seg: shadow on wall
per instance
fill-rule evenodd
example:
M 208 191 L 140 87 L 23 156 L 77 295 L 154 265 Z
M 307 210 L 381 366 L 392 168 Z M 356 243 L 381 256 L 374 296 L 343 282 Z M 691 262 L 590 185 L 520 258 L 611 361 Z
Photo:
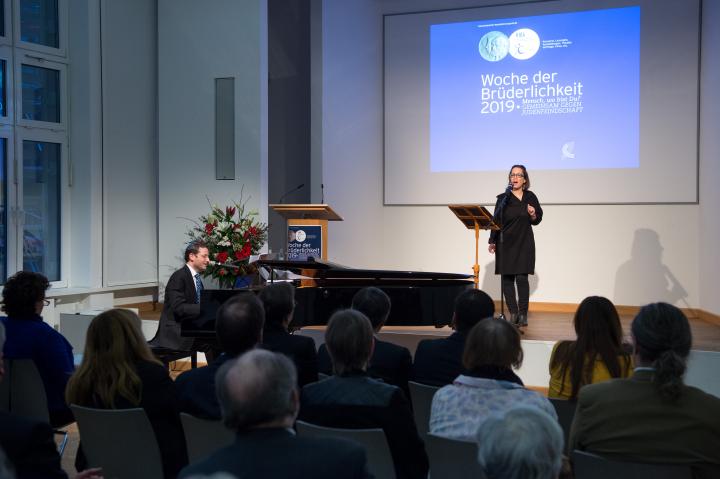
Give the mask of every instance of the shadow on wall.
M 673 304 L 683 301 L 677 306 L 690 308 L 685 299 L 688 293 L 669 268 L 662 263 L 663 248 L 660 242 L 658 233 L 650 229 L 639 229 L 635 231 L 631 252 L 631 258 L 620 266 L 616 274 L 614 295 L 613 300 L 616 305 L 641 305 L 661 301 Z
M 480 284 L 480 289 L 488 294 L 496 301 L 500 301 L 500 275 L 495 275 L 495 262 L 494 260 L 480 267 L 481 269 L 482 276 Z M 534 292 L 537 290 L 540 279 L 537 273 L 528 276 L 530 291 L 530 299 L 532 302 Z

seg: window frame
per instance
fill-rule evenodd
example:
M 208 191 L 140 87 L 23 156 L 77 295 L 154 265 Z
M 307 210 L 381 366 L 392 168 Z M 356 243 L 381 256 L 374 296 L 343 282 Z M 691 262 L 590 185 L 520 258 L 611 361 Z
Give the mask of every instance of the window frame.
M 24 160 L 22 156 L 23 148 L 23 141 L 49 142 L 60 144 L 60 208 L 60 249 L 59 253 L 60 275 L 60 280 L 50 282 L 51 288 L 64 288 L 68 287 L 69 269 L 69 263 L 63 260 L 69 255 L 70 228 L 65 226 L 70 224 L 70 182 L 68 162 L 69 154 L 67 136 L 65 132 L 16 126 L 14 149 L 18 154 L 14 156 L 13 167 L 13 179 L 16 183 L 14 187 L 17 216 L 15 235 L 14 269 L 10 270 L 10 255 L 8 251 L 8 276 L 23 269 L 23 250 L 22 250 L 25 219 L 22 164 Z
M 7 164 L 5 165 L 6 191 L 6 236 L 5 240 L 6 248 L 6 262 L 5 266 L 7 276 L 19 270 L 17 267 L 17 207 L 16 203 L 17 193 L 17 185 L 15 173 L 15 158 L 14 154 L 15 150 L 14 128 L 10 125 L 0 125 L 0 138 L 5 138 L 7 150 L 6 153 Z M 5 278 L 0 278 L 3 283 Z
M 12 47 L 5 45 L 0 45 L 0 60 L 4 60 L 6 63 L 6 97 L 7 101 L 6 106 L 7 112 L 7 116 L 4 117 L 0 116 L 0 125 L 7 125 L 11 126 L 15 124 L 14 107 L 15 103 L 14 90 L 14 80 L 15 76 Z
M 12 0 L 13 5 L 12 14 L 12 28 L 14 44 L 15 48 L 20 48 L 40 53 L 46 55 L 51 55 L 55 57 L 63 58 L 67 58 L 68 30 L 68 7 L 67 0 L 58 0 L 58 39 L 59 47 L 56 48 L 21 40 L 21 35 L 20 12 L 21 11 L 20 0 Z M 4 0 L 6 3 L 10 0 Z
M 17 87 L 14 92 L 16 125 L 18 126 L 56 131 L 67 131 L 67 65 L 56 61 L 35 56 L 25 53 L 21 59 L 16 58 L 14 69 L 14 76 Z M 56 70 L 60 72 L 59 79 L 60 123 L 24 119 L 22 107 L 22 65 L 27 65 Z

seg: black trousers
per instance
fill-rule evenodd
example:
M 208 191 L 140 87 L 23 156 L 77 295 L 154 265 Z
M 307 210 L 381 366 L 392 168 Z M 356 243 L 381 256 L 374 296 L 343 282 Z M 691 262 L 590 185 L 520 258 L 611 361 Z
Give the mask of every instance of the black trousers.
M 506 303 L 511 314 L 522 314 L 527 315 L 529 303 L 529 283 L 527 274 L 518 274 L 514 275 L 502 274 L 502 286 Z M 517 297 L 516 294 L 516 283 L 517 285 Z

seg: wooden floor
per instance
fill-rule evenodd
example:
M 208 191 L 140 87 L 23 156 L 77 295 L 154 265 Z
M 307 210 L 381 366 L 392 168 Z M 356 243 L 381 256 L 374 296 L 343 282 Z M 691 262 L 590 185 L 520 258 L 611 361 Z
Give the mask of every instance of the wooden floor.
M 524 331 L 523 340 L 531 340 L 555 341 L 575 338 L 573 323 L 573 313 L 553 312 L 530 312 L 528 317 L 529 325 Z M 693 335 L 693 350 L 699 350 L 720 352 L 720 324 L 699 318 L 690 317 L 690 322 Z M 451 334 L 450 328 L 435 328 L 431 326 L 417 326 L 407 327 L 385 326 L 382 331 L 386 333 L 432 335 L 445 336 Z M 630 324 L 634 315 L 621 315 L 621 320 L 626 341 L 630 343 Z M 153 311 L 141 311 L 141 319 L 159 319 L 162 304 Z M 309 327 L 308 330 L 321 330 L 325 327 Z
M 529 326 L 522 329 L 524 333 L 521 339 L 526 340 L 554 341 L 575 339 L 572 313 L 548 312 L 531 312 L 528 317 Z M 720 325 L 698 318 L 689 318 L 693 336 L 693 350 L 699 350 L 720 352 Z M 450 327 L 438 328 L 431 326 L 384 326 L 381 332 L 385 334 L 404 334 L 425 336 L 429 335 L 446 336 L 452 333 Z M 621 315 L 621 321 L 625 338 L 628 343 L 630 342 L 630 325 L 633 319 L 633 315 Z M 324 330 L 324 326 L 303 328 L 309 330 Z

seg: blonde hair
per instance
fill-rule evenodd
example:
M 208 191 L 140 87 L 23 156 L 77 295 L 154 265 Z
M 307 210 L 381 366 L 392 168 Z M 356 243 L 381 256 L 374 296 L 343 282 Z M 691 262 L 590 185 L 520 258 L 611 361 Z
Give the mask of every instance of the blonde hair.
M 87 331 L 85 348 L 82 363 L 69 380 L 66 391 L 66 399 L 69 404 L 91 406 L 99 402 L 103 407 L 114 408 L 116 398 L 123 397 L 133 404 L 139 405 L 142 394 L 142 383 L 136 371 L 136 363 L 142 361 L 161 363 L 153 356 L 141 331 L 141 321 L 135 313 L 124 309 L 113 309 L 100 314 L 93 319 Z

